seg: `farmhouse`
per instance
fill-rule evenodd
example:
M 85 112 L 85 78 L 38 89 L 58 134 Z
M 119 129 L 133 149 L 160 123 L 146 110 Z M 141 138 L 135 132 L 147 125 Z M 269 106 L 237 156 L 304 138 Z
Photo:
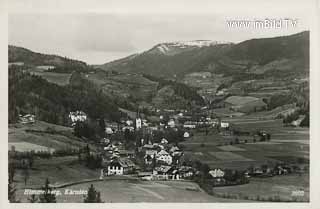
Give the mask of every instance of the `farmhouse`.
M 229 128 L 229 123 L 227 122 L 221 122 L 220 125 L 221 128 Z
M 194 122 L 188 121 L 184 123 L 183 127 L 189 129 L 195 129 L 196 128 L 196 124 Z
M 132 161 L 126 158 L 118 158 L 120 159 L 116 159 L 109 163 L 107 167 L 107 175 L 122 175 L 131 173 L 134 171 L 135 165 Z
M 157 153 L 156 157 L 157 161 L 161 161 L 164 162 L 169 165 L 172 164 L 172 156 L 170 156 L 170 154 L 164 150 L 161 150 L 161 151 Z
M 76 125 L 74 124 L 79 121 L 79 122 L 83 122 L 87 120 L 87 115 L 82 111 L 76 111 L 74 112 L 70 112 L 69 115 L 70 120 L 71 118 L 72 125 Z
M 171 175 L 172 169 L 172 167 L 170 166 L 160 165 L 162 166 L 156 167 L 153 169 L 153 179 L 158 180 L 168 180 Z
M 224 106 L 236 111 L 247 113 L 259 111 L 264 110 L 267 108 L 267 105 L 259 98 L 248 96 L 229 96 L 224 102 Z
M 167 140 L 164 138 L 161 139 L 161 144 L 168 144 L 168 140 Z
M 174 119 L 170 119 L 168 122 L 168 126 L 171 128 L 174 128 L 175 127 L 175 123 Z
M 187 132 L 185 132 L 183 136 L 185 138 L 189 138 L 190 136 L 191 135 Z
M 30 123 L 34 123 L 35 121 L 35 115 L 29 114 L 27 114 L 23 116 L 21 115 L 19 115 L 19 119 L 20 123 L 25 124 Z
M 108 127 L 107 126 L 105 130 L 106 134 L 113 134 L 114 133 L 112 129 L 113 128 Z

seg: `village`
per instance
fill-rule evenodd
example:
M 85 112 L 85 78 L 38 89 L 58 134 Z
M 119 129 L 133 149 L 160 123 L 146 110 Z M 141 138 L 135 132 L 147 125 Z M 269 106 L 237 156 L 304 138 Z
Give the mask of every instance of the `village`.
M 152 120 L 147 120 L 145 116 L 137 111 L 134 118 L 128 118 L 120 123 L 110 122 L 105 121 L 105 134 L 98 144 L 99 150 L 97 154 L 102 157 L 101 172 L 100 179 L 107 178 L 113 176 L 128 176 L 137 177 L 143 180 L 154 181 L 165 180 L 195 180 L 200 173 L 206 172 L 204 175 L 208 178 L 211 186 L 218 186 L 233 185 L 249 183 L 250 177 L 271 177 L 277 175 L 285 175 L 291 173 L 299 173 L 304 172 L 304 168 L 293 165 L 281 163 L 270 165 L 257 165 L 243 170 L 216 168 L 211 168 L 199 161 L 195 162 L 185 158 L 183 147 L 180 142 L 191 140 L 194 134 L 199 131 L 207 135 L 210 131 L 220 135 L 234 137 L 233 141 L 227 142 L 227 145 L 252 143 L 257 142 L 267 142 L 271 140 L 271 135 L 264 130 L 260 130 L 256 133 L 242 132 L 247 137 L 239 139 L 234 133 L 242 131 L 232 129 L 232 125 L 228 122 L 224 122 L 221 118 L 212 117 L 213 114 L 208 114 L 209 111 L 204 107 L 190 113 L 186 110 L 182 110 L 154 109 Z M 80 110 L 75 112 L 71 112 L 69 116 L 74 127 L 77 122 L 85 122 L 87 118 L 86 114 Z M 256 105 L 252 107 L 256 112 L 257 108 L 261 107 L 261 103 L 254 101 Z M 201 165 L 195 165 L 196 162 Z

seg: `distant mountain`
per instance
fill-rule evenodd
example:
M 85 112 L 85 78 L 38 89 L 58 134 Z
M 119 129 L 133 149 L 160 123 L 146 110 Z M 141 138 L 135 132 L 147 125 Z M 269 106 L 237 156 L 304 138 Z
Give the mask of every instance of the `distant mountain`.
M 148 53 L 162 55 L 169 55 L 167 56 L 176 55 L 185 52 L 204 47 L 214 46 L 218 44 L 223 44 L 215 41 L 205 40 L 195 40 L 193 41 L 180 42 L 176 42 L 162 43 L 157 45 L 148 51 Z
M 309 67 L 309 32 L 305 31 L 294 35 L 271 38 L 255 39 L 245 41 L 237 44 L 227 43 L 221 43 L 209 41 L 200 41 L 180 42 L 164 43 L 156 45 L 148 51 L 98 66 L 102 69 L 123 72 L 131 72 L 148 74 L 156 76 L 164 76 L 171 77 L 174 75 L 183 76 L 189 73 L 205 71 L 227 75 L 232 75 L 244 73 L 276 75 L 274 71 L 281 71 L 299 73 L 305 73 Z
M 20 47 L 9 45 L 8 48 L 8 57 L 9 63 L 18 63 L 16 62 L 24 63 L 24 65 L 33 66 L 54 66 L 56 71 L 63 72 L 70 71 L 68 72 L 77 71 L 82 71 L 87 69 L 88 65 L 84 62 L 76 60 L 70 59 L 69 58 L 56 55 L 51 55 L 34 52 L 28 49 Z

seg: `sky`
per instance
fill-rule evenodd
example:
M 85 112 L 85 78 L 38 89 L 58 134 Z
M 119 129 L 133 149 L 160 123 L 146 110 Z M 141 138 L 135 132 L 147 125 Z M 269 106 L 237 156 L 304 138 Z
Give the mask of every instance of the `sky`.
M 306 15 L 298 12 L 273 12 L 263 13 L 255 12 L 251 14 L 231 13 L 224 12 L 210 13 L 183 13 L 179 14 L 151 13 L 57 13 L 45 13 L 13 13 L 9 14 L 8 23 L 8 36 L 9 44 L 24 47 L 37 52 L 66 56 L 70 58 L 82 60 L 90 64 L 101 64 L 147 50 L 159 43 L 178 41 L 201 40 L 209 40 L 225 42 L 233 42 L 237 43 L 248 39 L 257 38 L 280 36 L 297 33 L 309 29 L 309 20 Z M 289 18 L 298 21 L 296 27 L 269 29 L 237 28 L 229 28 L 227 22 L 229 20 L 252 20 L 256 19 L 263 20 L 266 18 L 273 19 L 278 19 Z

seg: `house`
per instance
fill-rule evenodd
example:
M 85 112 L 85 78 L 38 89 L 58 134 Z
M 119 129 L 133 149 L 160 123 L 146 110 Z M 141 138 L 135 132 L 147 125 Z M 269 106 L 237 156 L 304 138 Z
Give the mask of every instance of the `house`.
M 112 129 L 113 128 L 107 127 L 106 126 L 105 132 L 106 134 L 110 134 L 109 135 L 114 133 Z
M 168 144 L 168 140 L 167 140 L 164 138 L 161 139 L 161 144 Z
M 100 143 L 105 144 L 106 144 L 106 145 L 110 143 L 110 139 L 106 138 L 104 138 L 100 140 Z
M 190 136 L 191 135 L 187 132 L 185 132 L 183 136 L 185 138 L 189 138 Z
M 158 161 L 164 162 L 169 165 L 172 164 L 172 157 L 169 153 L 164 150 L 161 150 L 161 151 L 157 153 L 156 158 L 157 162 Z
M 174 128 L 175 127 L 175 123 L 174 119 L 170 119 L 167 124 L 169 124 L 167 125 L 171 128 Z
M 221 128 L 229 128 L 229 123 L 227 122 L 221 122 L 220 125 Z
M 127 120 L 125 123 L 127 124 L 125 125 L 131 126 L 135 123 L 131 120 Z
M 23 116 L 21 115 L 19 115 L 19 122 L 23 124 L 34 123 L 35 121 L 35 115 L 31 114 L 27 114 Z
M 47 71 L 55 69 L 55 66 L 47 65 L 44 65 L 40 66 L 36 66 L 36 68 L 42 70 Z
M 195 129 L 196 128 L 196 124 L 195 123 L 191 121 L 188 121 L 184 123 L 183 127 L 189 129 Z
M 298 119 L 291 122 L 291 125 L 296 127 L 300 126 L 301 122 L 304 120 L 305 116 L 299 116 L 299 118 Z
M 123 175 L 133 173 L 135 168 L 135 165 L 130 159 L 126 158 L 119 158 L 110 162 L 107 167 L 107 175 Z
M 142 122 L 141 118 L 136 118 L 136 122 L 135 120 L 136 124 L 136 129 L 140 129 L 142 126 Z
M 134 127 L 130 126 L 125 126 L 122 128 L 122 131 L 130 130 L 128 131 L 132 132 L 134 131 Z
M 169 153 L 173 153 L 179 151 L 181 150 L 176 146 L 172 146 L 169 151 L 171 152 Z
M 224 106 L 229 108 L 235 111 L 246 113 L 254 112 L 264 110 L 267 108 L 267 104 L 260 98 L 253 97 L 249 96 L 229 96 L 224 102 Z
M 209 173 L 213 178 L 220 178 L 224 177 L 225 173 L 225 172 L 220 169 L 213 169 L 215 170 L 210 170 Z
M 128 150 L 120 149 L 118 151 L 120 157 L 134 158 L 135 154 L 136 153 L 132 150 Z
M 74 111 L 76 112 L 71 112 L 69 113 L 69 117 L 72 123 L 72 126 L 74 126 L 76 122 L 83 122 L 87 120 L 87 115 L 82 111 Z
M 159 180 L 167 180 L 171 177 L 168 176 L 171 174 L 172 168 L 171 166 L 161 165 L 162 166 L 155 167 L 153 170 L 153 178 Z
M 188 178 L 192 177 L 195 173 L 195 171 L 192 167 L 188 166 L 182 166 L 178 169 L 180 177 L 181 178 Z

